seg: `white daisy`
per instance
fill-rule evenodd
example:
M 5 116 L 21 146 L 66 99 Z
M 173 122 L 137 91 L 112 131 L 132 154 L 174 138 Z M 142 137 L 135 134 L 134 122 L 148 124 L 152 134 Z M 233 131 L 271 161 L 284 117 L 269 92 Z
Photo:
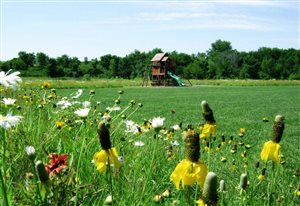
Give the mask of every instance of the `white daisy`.
M 141 147 L 145 145 L 144 144 L 142 141 L 135 141 L 134 143 L 134 147 L 135 146 Z
M 3 98 L 2 101 L 2 103 L 8 106 L 11 106 L 15 104 L 16 100 L 17 99 L 7 98 Z
M 132 121 L 131 120 L 127 120 L 125 121 L 126 127 L 126 128 L 125 132 L 132 133 L 138 133 L 138 125 Z
M 25 150 L 27 154 L 28 155 L 35 154 L 35 148 L 32 146 L 26 146 Z
M 88 108 L 82 108 L 84 109 L 79 109 L 74 112 L 76 115 L 82 118 L 84 118 L 88 116 L 90 109 Z
M 91 102 L 87 101 L 83 101 L 85 102 L 82 102 L 83 107 L 85 108 L 89 108 L 91 106 Z
M 72 104 L 72 103 L 67 100 L 64 99 L 62 100 L 58 102 L 57 101 L 57 106 L 60 106 L 62 108 L 60 109 L 65 109 L 73 105 Z
M 175 130 L 180 130 L 180 126 L 179 125 L 175 125 L 171 127 Z
M 82 95 L 83 91 L 82 89 L 78 89 L 78 90 L 74 96 L 72 96 L 73 99 L 77 99 L 78 98 Z
M 0 126 L 4 128 L 4 129 L 8 129 L 13 126 L 16 126 L 19 122 L 21 118 L 24 118 L 21 116 L 12 116 L 12 113 L 9 113 L 5 116 L 0 115 Z
M 153 128 L 159 128 L 163 127 L 164 122 L 165 118 L 157 117 L 154 118 L 150 121 Z
M 18 71 L 11 73 L 9 72 L 12 70 L 9 70 L 9 71 L 5 73 L 6 72 L 2 71 L 0 73 L 0 84 L 4 86 L 4 87 L 8 87 L 12 86 L 15 89 L 17 85 L 17 84 L 22 82 L 22 80 L 18 75 L 21 73 Z

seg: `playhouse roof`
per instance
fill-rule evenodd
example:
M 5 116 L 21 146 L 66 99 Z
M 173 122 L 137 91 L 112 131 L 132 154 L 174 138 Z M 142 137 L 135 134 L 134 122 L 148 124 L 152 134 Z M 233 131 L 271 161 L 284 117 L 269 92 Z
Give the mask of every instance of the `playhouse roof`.
M 168 53 L 158 53 L 152 58 L 151 62 L 165 61 L 168 59 L 165 59 L 167 54 Z

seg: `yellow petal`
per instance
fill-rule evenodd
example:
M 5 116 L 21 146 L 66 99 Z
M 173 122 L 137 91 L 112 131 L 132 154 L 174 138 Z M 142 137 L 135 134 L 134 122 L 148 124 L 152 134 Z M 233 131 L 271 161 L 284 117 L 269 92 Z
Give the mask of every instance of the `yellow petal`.
M 108 155 L 106 151 L 105 150 L 101 150 L 100 152 L 95 153 L 93 159 L 95 164 L 97 168 L 100 172 L 105 172 L 106 170 L 106 163 L 108 159 Z
M 202 127 L 202 131 L 200 135 L 200 138 L 207 138 L 211 136 L 216 135 L 217 129 L 217 128 L 216 124 L 204 124 L 203 129 Z
M 271 160 L 277 163 L 280 163 L 280 146 L 279 144 L 274 142 L 270 140 L 271 141 L 265 142 L 263 148 L 261 152 L 261 159 L 264 161 Z
M 118 159 L 118 154 L 116 148 L 112 148 L 110 149 L 109 150 L 109 159 L 110 163 L 112 163 L 117 169 L 120 168 L 120 163 Z
M 197 175 L 196 176 L 196 180 L 200 187 L 203 188 L 205 180 L 207 173 L 207 169 L 206 165 L 203 162 L 199 161 L 196 165 L 195 170 Z
M 175 169 L 172 173 L 170 177 L 170 180 L 174 183 L 177 190 L 181 189 L 179 188 L 180 182 L 182 179 L 182 177 L 185 172 L 189 166 L 190 165 L 188 160 L 185 159 L 183 160 L 177 165 Z
M 207 204 L 205 204 L 205 202 L 201 199 L 200 199 L 197 201 L 195 202 L 199 205 L 197 206 L 207 206 Z

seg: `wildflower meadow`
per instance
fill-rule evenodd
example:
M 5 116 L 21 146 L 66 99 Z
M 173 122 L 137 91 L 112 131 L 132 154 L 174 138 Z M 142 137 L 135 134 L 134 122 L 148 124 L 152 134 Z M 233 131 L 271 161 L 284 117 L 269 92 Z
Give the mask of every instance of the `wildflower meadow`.
M 1 73 L 0 146 L 0 176 L 1 186 L 0 205 L 184 205 L 300 205 L 300 195 L 299 118 L 300 104 L 299 85 L 257 86 L 228 86 L 216 85 L 179 88 L 169 87 L 128 87 L 102 88 L 92 84 L 87 87 L 64 87 L 61 82 L 59 88 L 53 83 L 45 82 L 36 86 L 30 86 L 19 77 L 19 73 Z

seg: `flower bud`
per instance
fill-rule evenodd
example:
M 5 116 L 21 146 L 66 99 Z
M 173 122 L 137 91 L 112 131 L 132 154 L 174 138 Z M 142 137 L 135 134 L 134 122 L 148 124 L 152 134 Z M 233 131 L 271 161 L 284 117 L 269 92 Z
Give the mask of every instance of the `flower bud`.
M 37 161 L 35 166 L 38 174 L 38 176 L 41 182 L 43 182 L 43 183 L 49 180 L 49 176 L 47 172 L 46 171 L 44 164 L 43 165 L 42 161 L 38 160 L 40 161 Z
M 220 191 L 222 192 L 226 191 L 225 182 L 226 181 L 222 180 L 220 182 Z
M 25 150 L 29 158 L 29 159 L 34 160 L 36 155 L 35 154 L 35 148 L 32 146 L 26 146 Z
M 278 143 L 280 142 L 283 134 L 284 128 L 284 117 L 281 115 L 277 115 L 275 118 L 275 120 L 273 124 L 273 126 L 272 141 Z
M 218 201 L 217 186 L 217 177 L 215 173 L 213 172 L 209 172 L 206 177 L 204 184 L 203 191 L 203 196 L 204 202 L 208 205 L 216 205 L 217 201 Z
M 240 183 L 239 187 L 244 190 L 247 186 L 248 180 L 247 174 L 245 173 L 243 173 L 240 178 Z
M 136 104 L 136 101 L 135 100 L 131 100 L 130 103 L 131 107 L 132 106 Z

